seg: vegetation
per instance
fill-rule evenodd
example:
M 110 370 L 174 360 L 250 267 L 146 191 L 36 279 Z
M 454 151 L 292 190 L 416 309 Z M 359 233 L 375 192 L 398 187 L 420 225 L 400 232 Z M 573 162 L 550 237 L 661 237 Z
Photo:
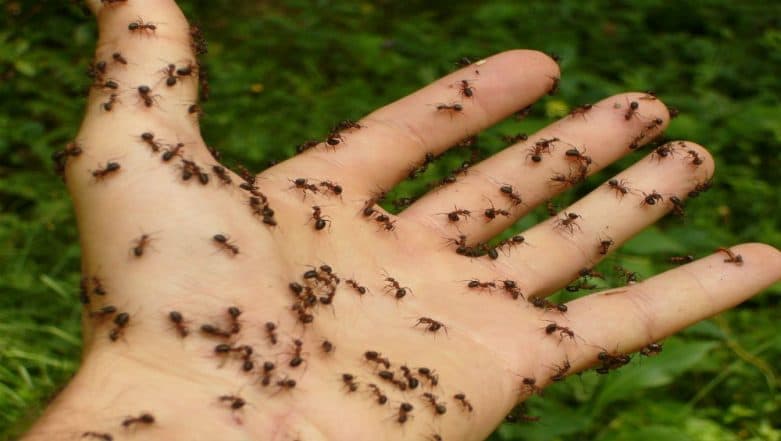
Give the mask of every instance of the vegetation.
M 672 139 L 691 139 L 708 147 L 718 161 L 714 189 L 689 203 L 685 219 L 669 217 L 637 237 L 599 267 L 617 284 L 614 265 L 620 264 L 646 277 L 668 268 L 664 257 L 682 254 L 706 255 L 718 246 L 754 240 L 781 246 L 778 209 L 781 204 L 781 112 L 777 101 L 781 93 L 781 6 L 758 2 L 637 0 L 628 5 L 606 0 L 450 2 L 377 0 L 372 2 L 290 0 L 275 2 L 224 0 L 181 2 L 189 17 L 200 23 L 210 43 L 208 56 L 212 95 L 204 107 L 203 128 L 208 145 L 218 146 L 230 164 L 240 161 L 255 169 L 294 154 L 297 143 L 322 137 L 338 119 L 354 119 L 447 73 L 461 56 L 479 57 L 519 46 L 560 54 L 563 73 L 560 93 L 536 104 L 525 120 L 510 119 L 481 135 L 479 145 L 485 156 L 504 147 L 501 135 L 535 131 L 575 107 L 621 91 L 653 89 L 665 103 L 682 111 L 666 135 Z M 80 348 L 78 289 L 80 252 L 72 207 L 61 182 L 53 174 L 49 155 L 76 135 L 88 80 L 85 74 L 97 33 L 93 20 L 71 2 L 0 1 L 0 241 L 0 438 L 12 439 L 24 429 L 77 368 Z M 781 440 L 781 394 L 777 393 L 781 346 L 778 322 L 781 285 L 731 311 L 697 325 L 666 342 L 664 353 L 654 358 L 635 358 L 631 365 L 604 377 L 590 372 L 553 387 L 528 403 L 528 414 L 542 416 L 538 423 L 505 424 L 492 437 L 496 440 Z M 456 152 L 445 157 L 416 181 L 404 183 L 394 195 L 416 195 L 461 163 L 467 152 Z M 576 199 L 647 151 L 626 158 L 559 199 L 560 205 Z M 546 216 L 541 210 L 516 225 L 519 231 Z

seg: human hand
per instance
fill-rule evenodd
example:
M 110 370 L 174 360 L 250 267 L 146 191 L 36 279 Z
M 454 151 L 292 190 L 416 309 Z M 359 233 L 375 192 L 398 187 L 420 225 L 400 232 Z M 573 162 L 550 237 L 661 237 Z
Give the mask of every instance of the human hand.
M 555 64 L 540 53 L 520 51 L 501 54 L 449 76 L 418 93 L 363 118 L 360 129 L 345 130 L 337 146 L 320 146 L 261 174 L 256 184 L 275 211 L 276 228 L 253 215 L 248 193 L 233 185 L 221 185 L 189 109 L 197 97 L 194 76 L 181 75 L 170 88 L 163 70 L 169 61 L 182 68 L 192 61 L 184 19 L 173 4 L 132 0 L 107 7 L 99 13 L 102 31 L 97 60 L 110 60 L 105 80 L 116 79 L 120 89 L 94 90 L 78 141 L 84 153 L 68 160 L 67 175 L 83 234 L 85 276 L 101 278 L 109 294 L 91 297 L 90 312 L 110 304 L 131 315 L 126 328 L 85 315 L 87 350 L 82 371 L 60 402 L 99 417 L 69 422 L 66 430 L 123 433 L 122 418 L 149 410 L 156 418 L 149 435 L 187 437 L 191 430 L 225 439 L 242 431 L 251 439 L 275 433 L 306 439 L 421 439 L 438 431 L 444 439 L 480 439 L 488 433 L 515 402 L 534 390 L 521 387 L 523 377 L 534 378 L 541 388 L 567 360 L 573 373 L 594 364 L 602 347 L 627 353 L 740 301 L 778 278 L 779 258 L 775 250 L 755 245 L 734 248 L 746 261 L 741 267 L 724 262 L 721 253 L 610 295 L 594 295 L 569 304 L 567 313 L 539 310 L 497 288 L 492 292 L 467 289 L 466 280 L 515 280 L 526 299 L 555 291 L 600 258 L 599 241 L 610 236 L 616 246 L 670 210 L 669 195 L 683 196 L 712 173 L 712 160 L 699 146 L 676 147 L 673 156 L 646 158 L 619 176 L 633 190 L 625 196 L 605 186 L 564 211 L 582 216 L 567 224 L 544 223 L 524 234 L 526 244 L 501 250 L 497 260 L 459 256 L 450 240 L 465 234 L 472 245 L 496 235 L 537 204 L 561 190 L 551 177 L 577 178 L 583 164 L 591 174 L 622 155 L 641 133 L 645 142 L 664 129 L 669 119 L 664 105 L 641 94 L 618 95 L 596 104 L 587 113 L 566 118 L 468 171 L 467 175 L 436 191 L 387 223 L 361 214 L 365 201 L 402 179 L 429 151 L 435 154 L 541 97 L 559 74 Z M 331 306 L 312 308 L 314 323 L 298 324 L 288 286 L 310 268 L 327 262 L 342 279 Z M 369 349 L 388 355 L 397 378 L 402 364 L 437 370 L 439 386 L 401 392 L 382 380 L 362 355 Z M 201 323 L 228 324 L 227 307 L 240 307 L 242 331 L 229 339 L 231 345 L 253 346 L 254 372 L 242 373 L 240 357 L 214 355 L 214 347 L 223 341 L 197 335 Z M 166 163 L 160 158 L 178 142 L 186 143 L 180 153 L 209 173 L 208 185 L 201 185 L 197 175 L 182 183 L 182 172 L 196 170 L 176 156 Z M 526 151 L 539 139 L 561 138 L 538 164 Z M 181 311 L 192 333 L 182 341 L 167 316 L 172 310 Z M 431 391 L 448 407 L 446 415 L 436 416 L 419 396 Z M 383 291 L 388 276 L 413 289 L 400 299 Z M 302 338 L 305 364 L 290 367 L 293 338 Z M 262 387 L 260 365 L 270 359 L 277 365 L 271 386 Z M 549 320 L 573 330 L 575 338 L 544 333 Z M 431 317 L 448 327 L 432 333 L 416 325 L 420 317 Z M 279 344 L 271 346 L 264 335 L 264 322 L 278 323 Z M 319 189 L 317 195 L 290 188 L 295 178 L 305 178 Z M 472 210 L 471 217 L 453 223 L 444 215 L 455 207 Z M 374 402 L 367 386 L 376 383 L 390 399 L 384 406 Z M 144 233 L 152 238 L 140 257 L 127 249 Z M 310 218 L 313 204 L 321 207 L 328 221 L 321 231 Z M 212 237 L 226 233 L 240 253 L 220 249 Z M 219 396 L 240 395 L 248 404 L 235 412 Z M 121 167 L 98 180 L 91 172 L 112 160 Z M 127 26 L 140 16 L 157 27 L 132 33 Z M 341 184 L 341 198 L 330 196 L 320 184 L 325 180 Z M 341 373 L 352 373 L 360 384 L 356 394 L 342 383 Z M 401 401 L 415 406 L 404 425 L 397 421 Z M 475 410 L 465 412 L 451 396 L 463 391 Z M 363 297 L 345 285 L 350 277 L 371 289 Z M 295 389 L 283 392 L 275 385 L 285 375 L 297 381 Z M 500 187 L 509 183 L 524 202 L 517 206 Z M 490 201 L 511 216 L 484 217 Z M 160 150 L 154 154 L 140 136 L 152 132 Z M 641 206 L 643 194 L 662 194 L 665 200 Z M 337 345 L 332 355 L 320 352 L 322 337 Z M 592 162 L 563 154 L 576 145 Z M 471 80 L 472 96 L 459 93 L 459 81 Z M 437 104 L 461 103 L 462 111 L 437 110 Z M 209 427 L 176 420 L 182 414 L 194 417 Z M 128 60 L 127 66 L 110 61 L 117 50 Z M 139 85 L 150 85 L 149 99 L 138 94 Z M 104 109 L 113 92 L 119 95 L 110 112 Z M 351 415 L 353 425 L 339 424 L 341 414 Z M 422 273 L 418 262 L 438 262 Z M 640 103 L 636 115 L 627 113 L 631 102 Z M 703 162 L 692 164 L 691 148 Z

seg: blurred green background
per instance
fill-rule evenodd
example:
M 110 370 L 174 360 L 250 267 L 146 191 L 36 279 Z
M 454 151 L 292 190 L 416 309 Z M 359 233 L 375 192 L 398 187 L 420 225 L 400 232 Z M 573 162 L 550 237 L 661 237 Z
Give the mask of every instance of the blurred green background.
M 691 253 L 701 257 L 721 245 L 760 240 L 781 247 L 779 223 L 781 160 L 781 7 L 779 3 L 743 1 L 542 1 L 370 1 L 180 1 L 189 18 L 200 24 L 210 44 L 207 57 L 212 91 L 202 123 L 207 143 L 221 149 L 229 165 L 240 161 L 259 171 L 268 161 L 288 157 L 303 140 L 321 138 L 338 119 L 356 119 L 378 106 L 398 98 L 451 71 L 460 56 L 480 57 L 511 48 L 533 48 L 560 55 L 563 74 L 559 93 L 536 104 L 526 120 L 509 119 L 480 136 L 479 147 L 484 156 L 503 148 L 502 135 L 534 131 L 577 106 L 626 90 L 654 90 L 664 102 L 682 112 L 669 128 L 668 138 L 693 140 L 707 146 L 718 161 L 714 189 L 689 203 L 685 219 L 669 217 L 636 238 L 600 266 L 611 283 L 620 283 L 614 265 L 621 265 L 646 277 L 668 268 L 666 256 Z M 0 439 L 11 439 L 26 427 L 77 368 L 80 348 L 78 287 L 80 254 L 71 204 L 63 186 L 53 173 L 49 156 L 75 135 L 89 82 L 85 72 L 91 57 L 97 29 L 77 4 L 60 1 L 0 1 L 0 402 Z M 777 284 L 761 296 L 669 339 L 660 357 L 639 360 L 607 377 L 588 372 L 555 386 L 528 403 L 527 413 L 542 417 L 538 423 L 503 424 L 492 437 L 496 440 L 781 440 L 781 398 L 778 387 L 781 346 L 779 326 L 781 287 Z M 402 184 L 393 197 L 419 195 L 430 182 L 442 178 L 465 158 L 468 152 L 455 151 L 430 168 L 420 179 Z M 587 192 L 647 151 L 633 154 L 557 200 L 562 205 Z M 546 217 L 542 209 L 517 224 L 517 231 Z M 571 298 L 581 293 L 560 293 L 561 301 Z

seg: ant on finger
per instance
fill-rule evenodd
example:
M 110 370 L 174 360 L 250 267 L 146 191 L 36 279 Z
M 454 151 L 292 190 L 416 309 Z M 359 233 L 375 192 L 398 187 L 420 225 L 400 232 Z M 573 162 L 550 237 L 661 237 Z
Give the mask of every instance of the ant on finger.
M 560 337 L 560 342 L 565 336 L 573 340 L 575 339 L 575 334 L 570 328 L 558 325 L 557 323 L 548 320 L 549 324 L 544 327 L 546 334 L 551 335 L 558 332 Z
M 152 90 L 149 86 L 145 85 L 137 86 L 137 91 L 139 96 L 146 107 L 152 107 L 157 101 L 160 95 L 151 95 Z
M 523 204 L 522 198 L 520 194 L 514 191 L 513 186 L 505 184 L 500 187 L 500 192 L 506 196 L 511 202 L 513 206 L 517 206 Z
M 151 243 L 152 239 L 151 235 L 147 234 L 142 234 L 139 238 L 134 240 L 134 245 L 131 250 L 133 254 L 136 258 L 143 256 L 145 250 L 147 246 Z
M 608 181 L 609 188 L 615 192 L 617 197 L 621 198 L 625 195 L 631 192 L 631 190 L 628 186 L 628 182 L 624 179 L 618 180 L 620 179 L 613 178 Z
M 442 323 L 434 319 L 427 317 L 420 317 L 417 321 L 414 327 L 421 325 L 421 324 L 425 326 L 427 331 L 435 333 L 440 329 L 443 329 L 447 335 L 447 327 Z
M 101 103 L 101 107 L 104 111 L 109 112 L 113 110 L 115 104 L 119 101 L 118 98 L 118 94 L 113 93 L 109 95 L 109 100 L 105 102 Z
M 649 194 L 643 193 L 644 198 L 641 202 L 640 206 L 653 205 L 664 200 L 663 196 L 654 190 Z
M 314 226 L 315 230 L 323 230 L 327 225 L 330 228 L 331 221 L 329 217 L 322 215 L 322 211 L 321 207 L 317 206 L 312 206 L 313 212 L 309 221 L 314 220 Z
M 457 84 L 459 88 L 459 94 L 466 98 L 472 98 L 474 94 L 474 87 L 470 84 L 470 80 L 460 80 L 456 83 L 453 84 Z M 454 87 L 452 85 L 449 87 Z
M 599 244 L 598 247 L 598 251 L 600 255 L 605 255 L 607 254 L 610 247 L 615 243 L 613 239 L 608 237 L 609 238 L 601 239 Z
M 462 217 L 465 219 L 471 217 L 471 211 L 466 209 L 459 209 L 456 207 L 454 207 L 454 210 L 449 212 L 443 213 L 437 213 L 443 215 L 447 215 L 449 222 L 458 222 Z
M 146 22 L 139 16 L 136 21 L 131 22 L 128 26 L 128 30 L 132 32 L 138 32 L 145 33 L 148 31 L 154 33 L 157 28 L 156 24 L 150 22 Z
M 229 237 L 223 234 L 216 234 L 213 236 L 213 240 L 220 248 L 230 252 L 235 256 L 235 255 L 239 254 L 239 248 L 234 244 L 230 241 Z
M 100 181 L 111 175 L 115 174 L 119 171 L 121 167 L 119 163 L 109 161 L 111 162 L 107 162 L 105 166 L 96 170 L 91 171 L 92 176 L 94 177 L 96 181 Z
M 557 218 L 555 221 L 555 227 L 558 229 L 567 230 L 570 234 L 574 234 L 575 227 L 582 232 L 581 227 L 577 224 L 576 220 L 583 217 L 573 212 L 563 212 L 564 218 Z
M 728 248 L 723 247 L 719 247 L 716 251 L 726 254 L 728 257 L 723 261 L 726 263 L 733 263 L 738 266 L 741 266 L 744 262 L 742 255 L 736 254 Z
M 506 217 L 508 217 L 512 214 L 508 211 L 503 209 L 498 209 L 494 207 L 493 202 L 489 199 L 490 207 L 484 210 L 484 215 L 487 219 L 487 222 L 490 222 L 500 215 Z
M 533 147 L 528 148 L 526 158 L 529 159 L 529 158 L 534 162 L 542 162 L 542 153 L 551 154 L 554 147 L 555 142 L 559 141 L 559 138 L 555 137 L 554 138 L 542 139 L 536 141 Z
M 127 417 L 123 420 L 122 425 L 123 427 L 128 428 L 133 425 L 139 425 L 141 424 L 150 425 L 154 423 L 155 419 L 153 415 L 149 413 L 144 413 L 137 417 Z
M 637 111 L 639 107 L 639 103 L 636 101 L 631 101 L 628 106 L 627 110 L 624 115 L 624 120 L 629 121 L 632 117 L 637 115 Z
M 186 325 L 183 316 L 180 312 L 176 311 L 170 311 L 168 315 L 169 320 L 173 323 L 177 330 L 177 331 L 182 338 L 189 336 L 189 330 Z
M 551 381 L 558 382 L 564 380 L 571 368 L 571 364 L 570 364 L 569 360 L 565 359 L 561 366 L 557 365 L 552 366 L 553 372 L 552 376 L 550 378 Z
M 592 104 L 585 104 L 574 108 L 574 109 L 569 112 L 569 116 L 573 118 L 577 116 L 582 116 L 585 120 L 585 114 L 594 107 L 593 106 Z
M 453 396 L 453 398 L 457 401 L 458 401 L 462 408 L 463 409 L 470 413 L 473 412 L 473 407 L 471 403 L 466 397 L 467 396 L 463 393 L 458 393 Z

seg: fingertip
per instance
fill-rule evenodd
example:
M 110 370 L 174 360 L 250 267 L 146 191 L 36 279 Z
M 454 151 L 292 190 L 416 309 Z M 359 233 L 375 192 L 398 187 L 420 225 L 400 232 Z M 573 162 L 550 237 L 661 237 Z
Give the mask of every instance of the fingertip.
M 743 258 L 745 265 L 758 265 L 767 276 L 772 279 L 771 283 L 781 280 L 781 251 L 775 247 L 768 244 L 757 242 L 752 243 L 744 243 L 731 247 L 730 250 L 734 253 L 740 254 Z

